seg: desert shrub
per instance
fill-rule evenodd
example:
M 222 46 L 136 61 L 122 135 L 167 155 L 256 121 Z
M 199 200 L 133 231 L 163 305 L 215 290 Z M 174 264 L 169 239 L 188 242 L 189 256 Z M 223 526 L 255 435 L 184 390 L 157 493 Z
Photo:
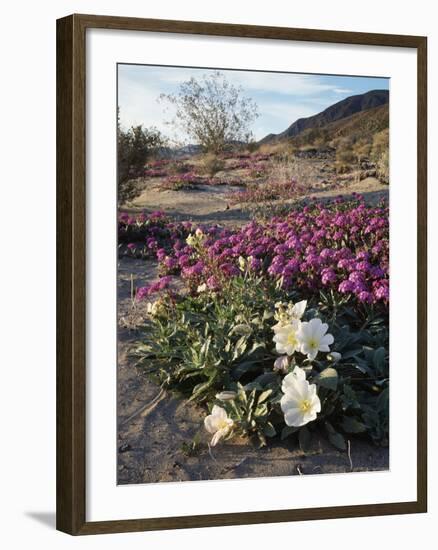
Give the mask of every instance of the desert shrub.
M 387 150 L 382 152 L 378 161 L 377 162 L 377 172 L 379 180 L 383 183 L 389 184 L 389 151 Z
M 117 146 L 118 176 L 118 197 L 120 205 L 138 195 L 137 187 L 128 181 L 143 176 L 146 162 L 153 153 L 164 144 L 164 139 L 160 132 L 154 128 L 145 128 L 141 125 L 125 131 L 118 124 L 118 142 Z
M 270 161 L 268 168 L 268 181 L 274 181 L 282 183 L 288 182 L 297 177 L 298 163 L 293 155 L 287 151 L 283 153 L 275 155 Z
M 246 146 L 249 153 L 253 153 L 257 151 L 258 149 L 258 144 L 254 139 L 250 139 Z
M 371 148 L 372 144 L 371 144 L 370 140 L 362 138 L 362 139 L 357 140 L 354 144 L 352 149 L 358 163 L 370 156 Z
M 178 175 L 190 173 L 194 171 L 194 165 L 183 161 L 175 161 L 170 164 L 168 170 L 169 174 Z
M 371 158 L 376 164 L 378 176 L 381 181 L 385 183 L 389 183 L 389 130 L 385 129 L 374 136 L 373 142 L 371 150 Z
M 204 173 L 212 177 L 218 172 L 222 171 L 225 167 L 225 163 L 224 160 L 213 154 L 206 154 L 201 161 L 201 168 Z
M 170 103 L 176 110 L 174 118 L 168 122 L 173 126 L 180 129 L 205 151 L 217 154 L 224 151 L 229 143 L 238 141 L 247 143 L 252 139 L 251 126 L 258 115 L 258 109 L 256 103 L 249 97 L 245 96 L 242 87 L 233 85 L 219 70 L 196 78 L 192 77 L 188 80 L 181 83 L 176 94 L 160 94 L 160 100 L 166 103 Z
M 299 182 L 300 192 L 310 191 L 317 180 L 318 172 L 317 166 L 310 163 L 302 162 L 296 157 L 293 148 L 289 148 L 284 152 L 271 157 L 266 169 L 267 173 L 267 182 L 275 186 L 278 184 L 290 184 L 290 182 Z
M 353 148 L 354 145 L 351 139 L 345 138 L 339 139 L 336 144 L 336 155 L 335 166 L 337 173 L 344 173 L 349 172 L 356 161 L 356 157 Z

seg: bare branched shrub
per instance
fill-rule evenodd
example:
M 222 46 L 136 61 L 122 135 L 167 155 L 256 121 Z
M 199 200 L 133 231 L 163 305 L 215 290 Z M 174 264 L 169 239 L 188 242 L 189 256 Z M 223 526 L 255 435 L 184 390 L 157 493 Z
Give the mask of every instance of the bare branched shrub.
M 268 171 L 268 182 L 285 183 L 295 180 L 305 187 L 312 188 L 317 179 L 318 170 L 316 166 L 305 162 L 295 157 L 291 148 L 291 152 L 276 156 L 270 161 Z
M 199 78 L 193 78 L 180 84 L 177 94 L 161 94 L 160 100 L 173 106 L 175 110 L 175 115 L 168 123 L 180 130 L 206 151 L 217 154 L 223 151 L 228 143 L 237 142 L 249 143 L 252 139 L 251 126 L 258 114 L 257 105 L 251 98 L 245 96 L 241 87 L 233 85 L 222 73 L 216 71 L 209 75 L 204 75 Z

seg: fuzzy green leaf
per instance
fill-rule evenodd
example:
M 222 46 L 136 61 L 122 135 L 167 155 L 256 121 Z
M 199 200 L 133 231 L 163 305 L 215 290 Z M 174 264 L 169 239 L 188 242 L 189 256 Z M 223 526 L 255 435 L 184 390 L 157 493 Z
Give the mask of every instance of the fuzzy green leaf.
M 345 416 L 341 422 L 341 426 L 344 431 L 348 433 L 360 433 L 366 431 L 366 427 L 363 423 L 359 421 L 354 417 Z
M 273 437 L 276 435 L 276 431 L 272 423 L 268 422 L 267 422 L 263 430 L 264 434 L 268 437 Z
M 327 389 L 334 391 L 337 389 L 338 381 L 338 374 L 336 370 L 332 367 L 328 367 L 321 372 L 315 379 L 316 384 Z
M 299 430 L 298 434 L 299 444 L 302 451 L 305 452 L 310 449 L 309 448 L 311 443 L 312 437 L 312 435 L 308 428 L 304 426 Z

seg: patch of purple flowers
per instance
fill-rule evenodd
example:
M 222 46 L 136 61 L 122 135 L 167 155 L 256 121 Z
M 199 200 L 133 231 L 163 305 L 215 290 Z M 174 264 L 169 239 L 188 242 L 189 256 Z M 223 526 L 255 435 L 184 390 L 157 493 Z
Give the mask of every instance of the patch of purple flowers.
M 216 227 L 206 230 L 201 252 L 187 245 L 181 246 L 181 240 L 175 241 L 172 253 L 185 279 L 193 279 L 193 285 L 205 280 L 213 273 L 220 277 L 238 276 L 241 272 L 238 267 L 239 257 L 249 259 L 248 265 L 255 271 L 277 279 L 281 278 L 285 288 L 300 288 L 306 291 L 315 291 L 319 289 L 331 289 L 342 294 L 352 295 L 357 301 L 369 304 L 378 302 L 387 304 L 389 299 L 389 236 L 388 211 L 386 206 L 369 207 L 360 198 L 351 203 L 338 199 L 331 204 L 313 203 L 282 218 L 274 218 L 266 223 L 252 222 L 237 230 Z M 365 230 L 371 223 L 374 229 L 371 233 Z

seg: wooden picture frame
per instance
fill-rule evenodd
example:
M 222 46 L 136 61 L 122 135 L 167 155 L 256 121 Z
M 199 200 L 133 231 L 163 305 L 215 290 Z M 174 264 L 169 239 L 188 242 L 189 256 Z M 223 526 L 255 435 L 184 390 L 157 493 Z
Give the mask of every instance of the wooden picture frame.
M 57 21 L 57 529 L 75 535 L 230 525 L 267 523 L 427 512 L 427 429 L 426 420 L 427 400 L 426 347 L 427 329 L 426 293 L 427 155 L 427 41 L 426 37 L 225 24 L 86 15 L 71 15 Z M 85 135 L 86 118 L 85 99 L 86 58 L 85 32 L 91 28 L 268 39 L 383 46 L 416 49 L 418 65 L 417 77 L 418 101 L 417 105 L 418 131 L 417 161 L 418 165 L 417 191 L 418 195 L 418 286 L 417 290 L 418 324 L 417 359 L 418 363 L 417 416 L 418 427 L 417 444 L 417 500 L 408 502 L 286 510 L 270 510 L 254 512 L 90 522 L 86 522 L 86 356 L 85 352 L 86 318 L 86 252 L 85 166 L 86 160 Z

